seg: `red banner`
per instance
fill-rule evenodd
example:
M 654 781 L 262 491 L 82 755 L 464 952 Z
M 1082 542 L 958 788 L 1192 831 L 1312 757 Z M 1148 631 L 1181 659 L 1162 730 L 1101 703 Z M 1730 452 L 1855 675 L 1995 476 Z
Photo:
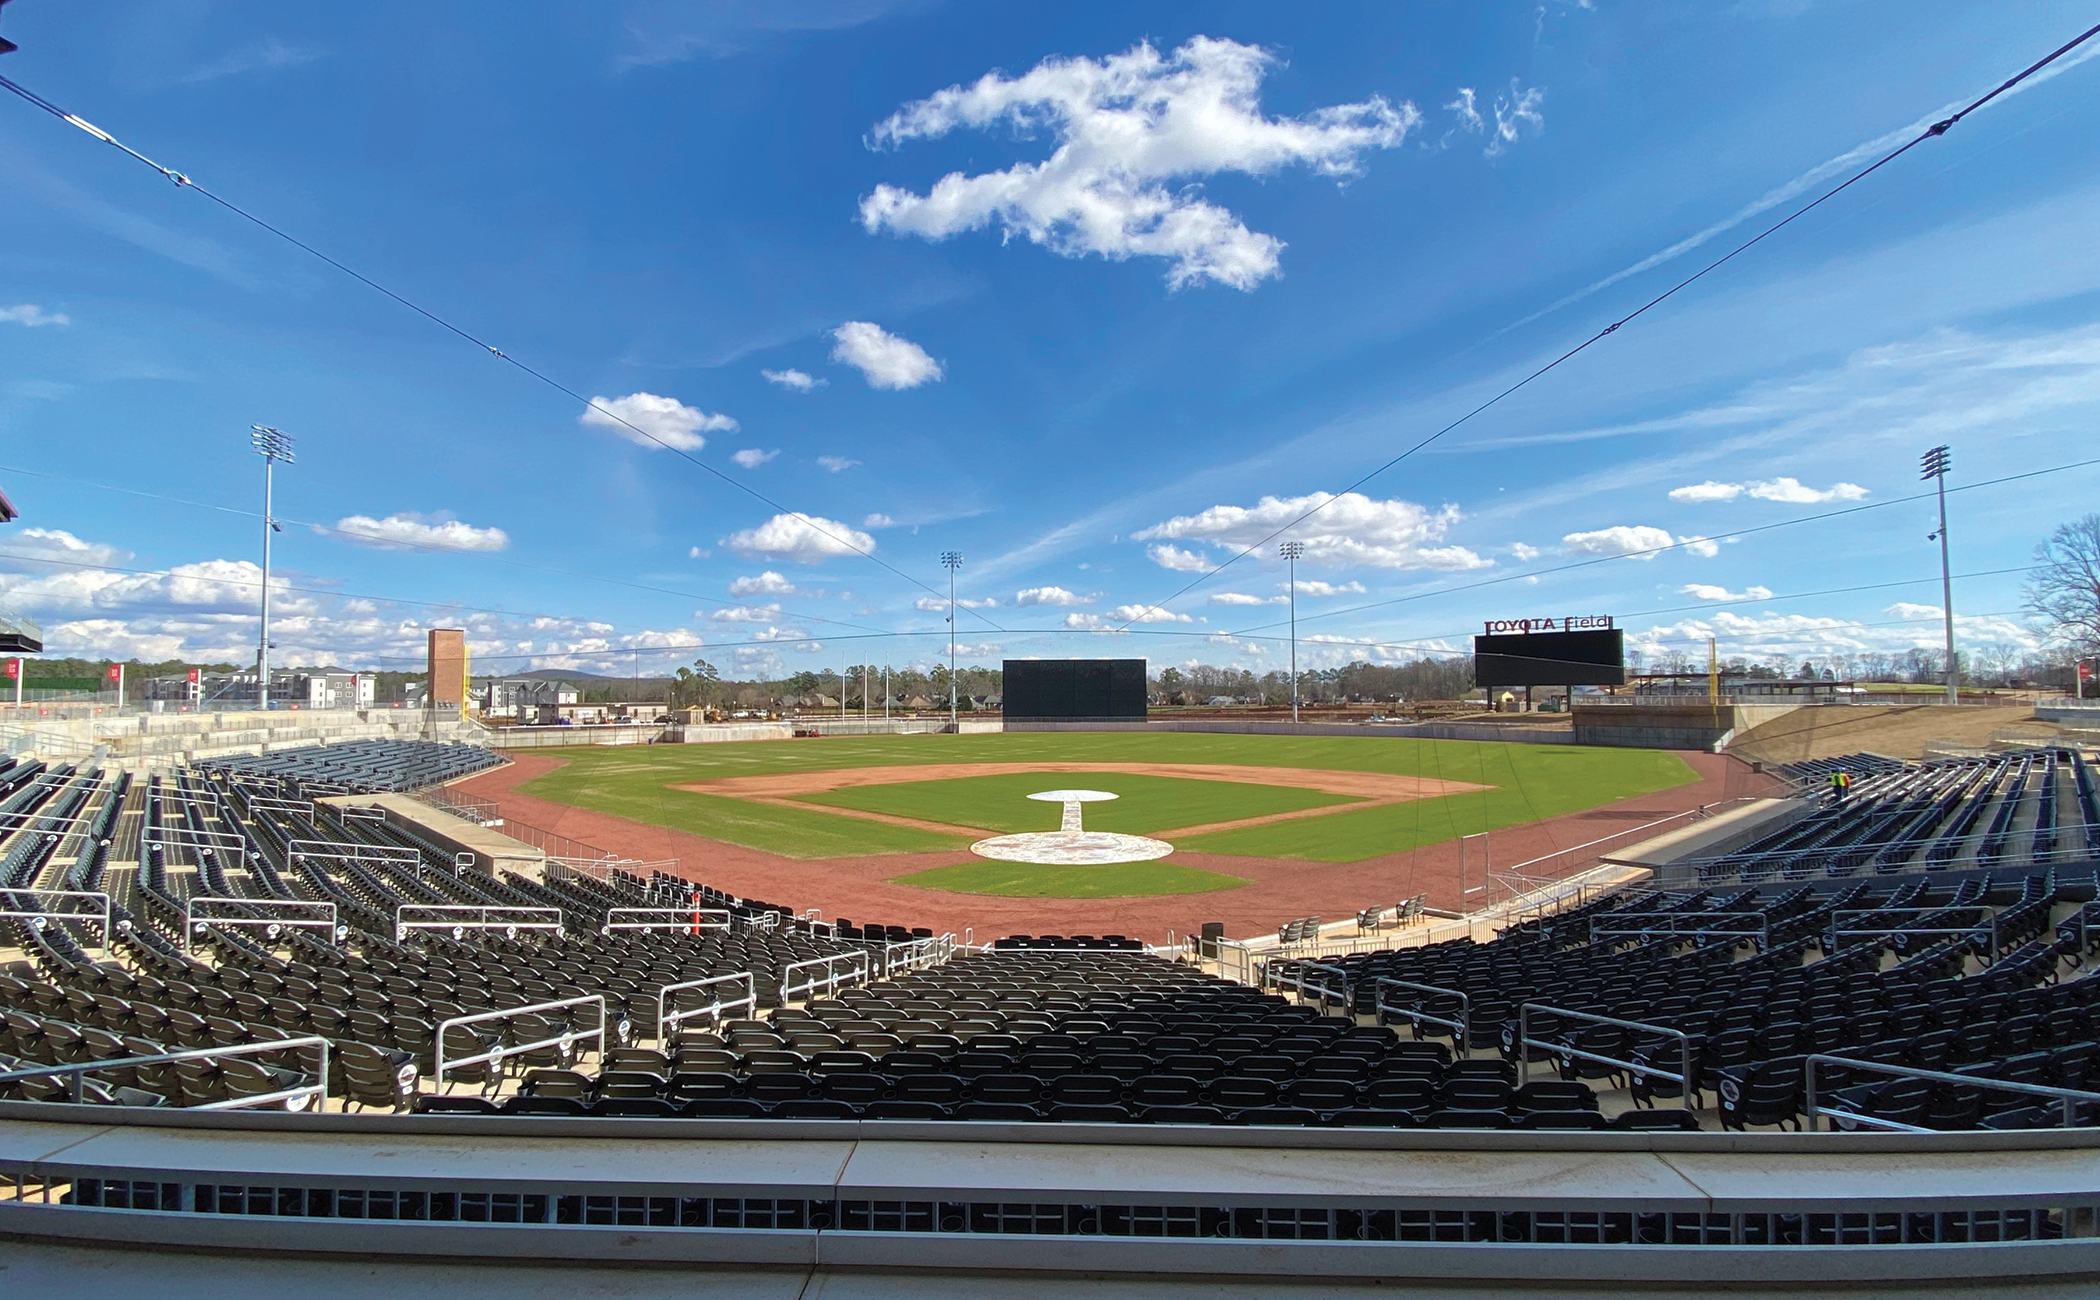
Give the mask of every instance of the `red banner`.
M 20 677 L 22 660 L 18 659 L 13 659 L 6 662 L 5 675 L 7 679 L 14 680 Z
M 194 685 L 200 683 L 201 677 L 201 670 L 197 668 L 192 668 L 187 671 L 186 677 L 188 683 Z
M 120 681 L 122 676 L 122 668 L 121 664 L 111 663 L 106 672 L 106 679 L 112 683 Z

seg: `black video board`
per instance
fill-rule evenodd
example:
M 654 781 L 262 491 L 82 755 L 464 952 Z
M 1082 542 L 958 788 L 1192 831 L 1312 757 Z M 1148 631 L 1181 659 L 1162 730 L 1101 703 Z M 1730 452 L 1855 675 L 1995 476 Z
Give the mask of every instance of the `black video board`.
M 1142 659 L 1005 660 L 1003 664 L 1003 714 L 1009 720 L 1065 721 L 1144 721 L 1147 715 L 1146 661 Z
M 1475 636 L 1474 641 L 1474 667 L 1476 684 L 1486 688 L 1550 685 L 1621 685 L 1625 682 L 1623 632 L 1619 629 L 1594 631 L 1548 632 Z

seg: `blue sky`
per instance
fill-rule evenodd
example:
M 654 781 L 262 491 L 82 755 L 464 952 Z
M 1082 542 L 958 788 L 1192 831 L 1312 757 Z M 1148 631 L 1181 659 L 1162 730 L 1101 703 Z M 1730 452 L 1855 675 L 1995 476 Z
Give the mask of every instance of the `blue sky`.
M 302 7 L 248 3 L 19 0 L 0 71 L 606 407 L 591 410 L 12 96 L 0 111 L 0 481 L 24 517 L 0 535 L 0 600 L 42 621 L 52 653 L 252 658 L 259 555 L 257 422 L 295 434 L 300 460 L 278 476 L 279 661 L 413 668 L 429 625 L 468 626 L 478 668 L 664 669 L 703 654 L 731 677 L 860 662 L 929 663 L 946 652 L 944 550 L 960 550 L 965 658 L 1071 654 L 1279 666 L 1284 570 L 1271 544 L 1175 597 L 1188 582 L 1660 290 L 1855 154 L 1990 88 L 2090 22 L 2080 6 L 1837 3 L 966 6 L 925 2 Z M 1958 485 L 2091 458 L 2100 396 L 2098 66 L 2066 61 L 1298 526 L 1302 661 L 1391 660 L 1458 645 L 1487 618 L 1611 612 L 1643 648 L 1798 658 L 1937 645 L 1940 608 L 1931 506 L 1910 503 L 1730 539 L 1728 533 L 1914 494 L 1920 452 L 1950 442 Z M 2027 648 L 2016 571 L 2052 525 L 2092 510 L 2100 466 L 1955 495 L 1953 542 L 1964 641 Z

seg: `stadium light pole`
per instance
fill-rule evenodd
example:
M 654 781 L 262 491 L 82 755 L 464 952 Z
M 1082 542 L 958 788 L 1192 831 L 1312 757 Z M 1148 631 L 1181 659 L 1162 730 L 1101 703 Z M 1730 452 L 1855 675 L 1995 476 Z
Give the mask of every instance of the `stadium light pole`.
M 254 424 L 251 428 L 251 447 L 265 459 L 261 617 L 258 657 L 258 708 L 265 712 L 269 709 L 270 589 L 272 534 L 279 529 L 272 516 L 274 465 L 279 462 L 294 464 L 293 438 L 274 428 Z
M 1290 663 L 1292 720 L 1294 724 L 1299 723 L 1299 684 L 1296 664 L 1295 575 L 1296 560 L 1303 555 L 1303 543 L 1296 541 L 1284 541 L 1279 548 L 1279 552 L 1289 563 L 1290 639 Z
M 962 554 L 957 551 L 944 551 L 941 555 L 941 563 L 949 571 L 951 588 L 949 621 L 950 629 L 950 663 L 951 725 L 959 735 L 959 716 L 957 702 L 956 663 L 956 571 L 962 562 Z
M 1936 482 L 1938 502 L 1938 530 L 1927 539 L 1939 541 L 1942 564 L 1947 703 L 1954 706 L 1959 704 L 1958 670 L 1951 591 L 1951 573 L 1947 527 L 1944 478 L 1951 466 L 1950 448 L 1941 444 L 1924 454 L 1921 464 L 1921 478 Z

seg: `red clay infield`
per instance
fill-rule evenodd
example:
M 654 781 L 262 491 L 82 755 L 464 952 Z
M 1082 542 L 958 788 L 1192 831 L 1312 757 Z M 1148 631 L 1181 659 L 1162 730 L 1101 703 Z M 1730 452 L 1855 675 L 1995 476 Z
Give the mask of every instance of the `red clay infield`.
M 1240 888 L 1196 895 L 1099 899 L 1011 898 L 954 893 L 889 883 L 893 877 L 971 859 L 956 851 L 803 861 L 515 793 L 515 787 L 560 766 L 559 758 L 526 753 L 507 766 L 457 784 L 456 791 L 497 803 L 504 817 L 635 859 L 678 859 L 681 874 L 731 893 L 866 922 L 975 932 L 978 941 L 1009 934 L 1118 933 L 1155 942 L 1193 931 L 1204 921 L 1223 921 L 1228 936 L 1245 937 L 1271 931 L 1288 919 L 1311 915 L 1340 920 L 1374 904 L 1389 907 L 1406 897 L 1426 891 L 1431 907 L 1458 907 L 1459 847 L 1454 841 L 1345 864 L 1176 851 L 1174 864 L 1241 877 L 1251 882 Z M 1490 837 L 1492 861 L 1506 866 L 1568 848 L 1665 816 L 1737 796 L 1775 793 L 1778 784 L 1724 755 L 1688 752 L 1679 755 L 1702 777 L 1698 782 L 1557 818 L 1496 830 Z

